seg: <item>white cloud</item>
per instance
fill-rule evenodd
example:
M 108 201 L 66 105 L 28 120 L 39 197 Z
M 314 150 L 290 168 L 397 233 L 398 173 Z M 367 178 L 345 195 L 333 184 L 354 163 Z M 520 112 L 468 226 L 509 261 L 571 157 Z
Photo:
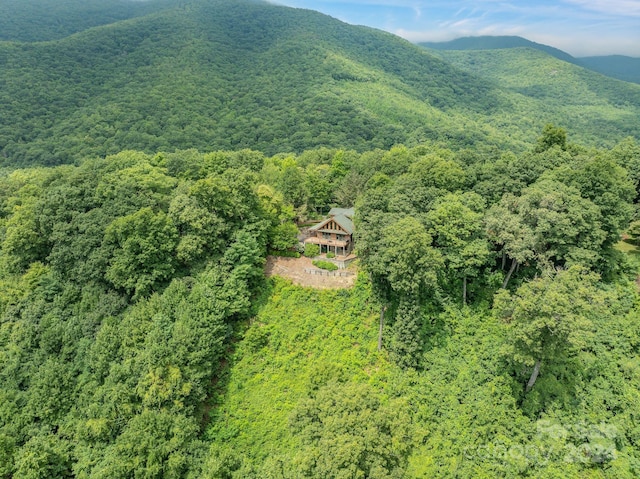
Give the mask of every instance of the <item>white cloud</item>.
M 392 32 L 413 42 L 426 41 L 445 41 L 464 36 L 491 35 L 516 35 L 562 49 L 573 55 L 610 54 L 616 53 L 640 57 L 640 0 L 407 0 L 271 0 L 290 5 L 323 11 L 348 23 L 363 23 Z M 363 13 L 354 18 L 354 11 Z
M 640 17 L 640 0 L 564 0 L 566 3 L 578 6 L 584 9 L 608 15 L 627 17 L 631 16 L 636 17 Z M 640 30 L 640 25 L 637 26 Z

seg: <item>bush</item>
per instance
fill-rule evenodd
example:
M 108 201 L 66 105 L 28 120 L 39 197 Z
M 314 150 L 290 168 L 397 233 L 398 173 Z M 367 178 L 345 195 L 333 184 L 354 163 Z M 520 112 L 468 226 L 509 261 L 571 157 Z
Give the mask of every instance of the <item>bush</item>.
M 327 251 L 326 257 L 329 258 L 335 258 L 335 253 L 330 251 L 328 253 Z
M 327 270 L 330 271 L 334 271 L 338 269 L 338 266 L 331 262 L 319 260 L 315 260 L 317 261 L 313 261 L 313 265 L 321 269 Z
M 269 234 L 269 243 L 272 248 L 277 251 L 286 251 L 294 247 L 298 241 L 297 237 L 298 229 L 294 223 L 282 223 L 272 228 Z
M 320 253 L 320 246 L 312 243 L 309 243 L 305 245 L 304 255 L 309 258 L 315 257 L 316 256 Z

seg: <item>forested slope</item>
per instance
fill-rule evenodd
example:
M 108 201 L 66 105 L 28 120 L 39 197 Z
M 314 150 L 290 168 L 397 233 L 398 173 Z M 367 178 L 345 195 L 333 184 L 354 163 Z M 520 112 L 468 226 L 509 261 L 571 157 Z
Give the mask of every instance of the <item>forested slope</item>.
M 0 478 L 77 477 L 101 478 L 154 477 L 232 478 L 529 476 L 534 477 L 636 477 L 640 452 L 637 422 L 640 338 L 635 264 L 614 247 L 631 219 L 639 180 L 640 145 L 630 138 L 610 150 L 591 150 L 567 143 L 564 130 L 549 125 L 529 152 L 488 157 L 429 144 L 364 152 L 322 149 L 267 157 L 255 151 L 201 153 L 191 150 L 150 155 L 133 151 L 71 165 L 6 171 L 0 177 Z M 361 275 L 353 290 L 319 292 L 264 278 L 263 265 L 267 249 L 286 250 L 297 243 L 293 217 L 311 217 L 333 204 L 355 204 Z
M 560 60 L 571 63 L 576 63 L 576 59 L 567 53 L 556 48 L 534 42 L 518 36 L 475 36 L 473 37 L 462 37 L 451 41 L 443 42 L 421 42 L 420 45 L 431 49 L 448 51 L 452 50 L 456 51 L 509 49 L 518 48 L 524 48 L 537 49 L 554 57 Z
M 626 135 L 635 136 L 635 118 L 640 100 L 640 85 L 615 80 L 576 65 L 559 60 L 547 54 L 531 48 L 514 48 L 510 49 L 467 51 L 438 51 L 439 55 L 448 62 L 468 72 L 493 82 L 507 92 L 511 102 L 513 114 L 525 115 L 525 111 L 534 111 L 553 122 L 563 124 L 568 120 L 579 131 L 590 131 L 597 144 L 606 144 L 608 138 L 620 131 Z
M 221 149 L 251 148 L 271 154 L 323 146 L 364 150 L 438 139 L 455 148 L 484 145 L 522 150 L 546 122 L 581 125 L 572 134 L 589 144 L 598 132 L 598 141 L 611 145 L 639 129 L 637 93 L 614 83 L 603 86 L 627 100 L 613 105 L 597 91 L 598 105 L 586 115 L 565 105 L 581 101 L 569 95 L 522 104 L 500 86 L 452 66 L 418 47 L 387 33 L 348 25 L 318 13 L 255 2 L 218 0 L 209 2 L 195 1 L 178 2 L 175 7 L 84 31 L 59 40 L 41 43 L 0 43 L 0 101 L 4 106 L 0 122 L 0 156 L 4 165 L 49 164 L 67 163 L 88 156 L 103 156 L 131 148 L 151 152 L 180 148 Z
M 8 164 L 66 162 L 83 155 L 109 154 L 128 147 L 153 151 L 178 147 L 221 148 L 252 147 L 270 153 L 325 145 L 358 148 L 387 147 L 404 140 L 420 126 L 427 125 L 429 137 L 448 133 L 463 138 L 467 135 L 454 118 L 461 118 L 460 108 L 478 112 L 499 102 L 486 86 L 394 36 L 367 29 L 351 27 L 317 13 L 277 7 L 255 2 L 220 2 L 191 2 L 181 8 L 88 31 L 57 42 L 42 44 L 3 44 L 0 56 L 3 103 L 7 105 L 0 132 L 3 156 Z
M 593 70 L 622 80 L 636 83 L 640 83 L 640 58 L 631 57 L 619 55 L 604 56 L 584 57 L 579 59 L 582 64 Z
M 462 50 L 466 51 L 475 50 L 498 50 L 518 48 L 527 48 L 539 50 L 563 61 L 574 64 L 616 79 L 640 84 L 640 58 L 636 58 L 622 55 L 612 55 L 585 57 L 576 58 L 561 50 L 547 45 L 541 44 L 516 36 L 478 36 L 476 37 L 464 37 L 446 42 L 423 42 L 419 45 L 432 49 L 448 51 Z
M 14 41 L 33 42 L 55 40 L 96 26 L 109 24 L 119 21 L 151 13 L 160 9 L 174 6 L 178 3 L 173 0 L 138 1 L 134 0 L 44 0 L 31 1 L 15 0 L 0 0 L 0 41 Z
M 530 49 L 480 53 L 476 61 L 462 52 L 441 52 L 446 61 L 389 34 L 345 24 L 316 13 L 254 2 L 217 0 L 138 5 L 154 11 L 115 22 L 98 13 L 102 26 L 81 25 L 45 32 L 56 40 L 0 42 L 0 286 L 0 478 L 147 478 L 230 479 L 508 477 L 591 479 L 640 476 L 640 330 L 638 193 L 640 189 L 639 90 Z M 333 206 L 354 207 L 359 276 L 353 289 L 314 291 L 263 275 L 266 253 L 299 256 L 297 223 L 318 219 Z

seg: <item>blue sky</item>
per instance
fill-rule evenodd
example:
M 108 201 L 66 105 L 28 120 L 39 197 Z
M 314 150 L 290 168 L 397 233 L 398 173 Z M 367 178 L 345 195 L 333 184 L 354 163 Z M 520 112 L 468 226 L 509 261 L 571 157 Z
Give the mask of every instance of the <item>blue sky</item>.
M 319 11 L 351 24 L 366 25 L 388 31 L 414 42 L 425 41 L 446 41 L 462 36 L 491 35 L 518 35 L 534 41 L 559 48 L 575 56 L 618 54 L 640 57 L 640 0 L 442 0 L 355 0 L 339 1 L 317 0 L 273 0 L 273 3 Z

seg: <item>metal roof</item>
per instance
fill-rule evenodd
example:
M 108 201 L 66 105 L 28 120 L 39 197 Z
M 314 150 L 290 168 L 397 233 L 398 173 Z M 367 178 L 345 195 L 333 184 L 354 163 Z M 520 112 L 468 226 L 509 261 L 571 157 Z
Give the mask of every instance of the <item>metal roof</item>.
M 332 208 L 329 212 L 329 216 L 337 216 L 342 215 L 347 217 L 351 219 L 353 219 L 354 214 L 356 210 L 352 207 L 350 208 Z
M 353 234 L 354 230 L 354 225 L 352 219 L 354 212 L 354 208 L 350 208 L 346 209 L 342 208 L 332 208 L 329 213 L 330 217 L 326 219 L 314 226 L 309 228 L 311 230 L 317 231 L 322 229 L 326 224 L 332 220 L 334 220 L 343 230 L 349 234 Z

